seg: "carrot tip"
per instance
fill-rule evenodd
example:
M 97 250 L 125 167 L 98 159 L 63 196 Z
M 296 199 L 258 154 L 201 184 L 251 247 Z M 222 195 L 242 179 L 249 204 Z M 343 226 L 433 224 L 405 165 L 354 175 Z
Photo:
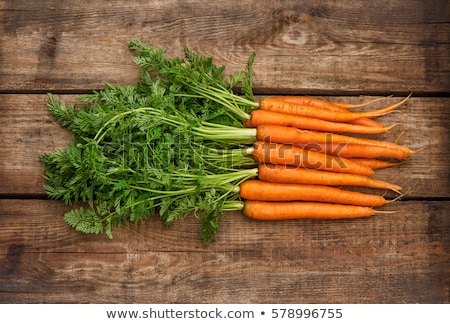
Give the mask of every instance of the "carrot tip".
M 381 100 L 392 97 L 394 95 L 390 95 L 388 96 L 374 99 L 364 103 L 358 104 L 349 104 L 337 102 L 333 102 L 334 104 L 338 104 L 337 105 L 347 109 L 351 109 L 363 107 L 367 106 Z
M 385 211 L 375 210 L 375 214 L 393 214 L 398 212 L 396 211 Z
M 402 196 L 404 194 L 400 191 L 401 189 L 400 187 L 399 191 L 397 188 L 391 188 L 391 190 L 398 194 Z
M 425 147 L 422 147 L 414 151 L 412 151 L 412 154 L 415 154 L 420 152 L 428 148 L 428 146 L 423 146 Z
M 402 131 L 398 136 L 396 139 L 394 143 L 397 144 L 398 144 L 399 141 L 402 136 L 404 135 L 405 131 Z
M 388 203 L 392 203 L 402 199 L 404 197 L 405 197 L 408 191 L 404 193 L 398 192 L 396 193 L 399 193 L 399 196 L 391 200 L 388 200 Z
M 395 127 L 401 125 L 405 125 L 402 123 L 395 123 L 389 126 L 385 127 L 388 131 Z

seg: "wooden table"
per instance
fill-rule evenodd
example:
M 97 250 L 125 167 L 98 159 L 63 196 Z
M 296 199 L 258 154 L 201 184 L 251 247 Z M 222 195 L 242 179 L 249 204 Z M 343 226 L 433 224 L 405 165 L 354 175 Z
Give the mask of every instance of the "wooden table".
M 450 103 L 450 8 L 448 2 L 439 0 L 389 1 L 215 1 L 136 1 L 52 1 L 0 0 L 0 302 L 7 303 L 450 303 L 450 150 L 449 145 Z M 402 123 L 382 138 L 394 141 L 402 134 L 399 141 L 413 148 L 429 147 L 399 167 L 378 171 L 374 177 L 397 183 L 407 190 L 407 196 L 384 209 L 398 212 L 364 219 L 338 221 L 306 220 L 265 223 L 248 219 L 237 212 L 228 214 L 215 241 L 207 246 L 201 245 L 198 222 L 192 217 L 167 228 L 156 218 L 139 225 L 115 230 L 113 241 L 104 235 L 90 236 L 74 232 L 61 217 L 70 209 L 61 202 L 48 200 L 43 191 L 43 168 L 38 159 L 40 155 L 65 146 L 71 136 L 58 126 L 46 109 L 48 91 L 67 101 L 75 101 L 76 95 L 102 88 L 105 82 L 125 85 L 137 81 L 137 70 L 127 46 L 132 37 L 165 48 L 173 55 L 181 55 L 184 46 L 206 55 L 214 55 L 216 64 L 225 64 L 229 72 L 243 68 L 250 53 L 255 51 L 255 93 L 261 96 L 276 94 L 312 95 L 329 99 L 356 102 L 394 94 L 379 104 L 390 104 L 413 90 L 415 95 L 399 111 L 379 119 L 385 124 Z

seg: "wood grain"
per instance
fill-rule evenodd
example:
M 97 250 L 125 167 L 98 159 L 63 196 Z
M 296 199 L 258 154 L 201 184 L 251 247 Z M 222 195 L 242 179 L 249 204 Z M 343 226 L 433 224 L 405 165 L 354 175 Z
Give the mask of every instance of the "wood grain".
M 238 213 L 229 213 L 215 242 L 208 246 L 202 246 L 199 239 L 198 222 L 191 217 L 168 228 L 155 219 L 140 225 L 116 230 L 114 239 L 110 240 L 104 236 L 87 236 L 75 232 L 64 223 L 61 214 L 68 208 L 59 202 L 36 200 L 0 200 L 0 247 L 0 302 L 87 303 L 240 303 L 409 303 L 448 303 L 450 279 L 449 236 L 450 225 L 448 216 L 449 202 L 401 202 L 394 208 L 399 212 L 394 215 L 382 215 L 366 219 L 357 219 L 341 222 L 319 221 L 298 221 L 260 222 L 247 219 Z
M 71 0 L 62 2 L 54 0 L 36 1 L 1 0 L 0 5 L 0 92 L 21 92 L 54 90 L 79 92 L 103 87 L 104 82 L 127 83 L 136 80 L 136 68 L 131 61 L 127 45 L 133 37 L 166 48 L 171 55 L 181 55 L 183 48 L 187 46 L 198 52 L 215 57 L 217 64 L 226 64 L 230 72 L 244 67 L 248 57 L 254 50 L 257 54 L 255 91 L 266 93 L 368 93 L 407 92 L 410 88 L 421 93 L 449 92 L 450 15 L 448 2 L 444 0 L 420 1 L 385 1 L 355 3 L 351 1 L 326 2 L 296 1 L 182 1 L 135 1 L 95 2 Z

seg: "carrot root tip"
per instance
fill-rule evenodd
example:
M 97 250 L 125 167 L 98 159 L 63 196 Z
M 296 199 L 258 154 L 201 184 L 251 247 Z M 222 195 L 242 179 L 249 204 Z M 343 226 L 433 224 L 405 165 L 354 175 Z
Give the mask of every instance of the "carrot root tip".
M 429 146 L 426 146 L 422 147 L 412 152 L 414 153 L 411 154 L 416 154 L 422 151 L 427 149 L 428 147 Z
M 391 211 L 387 211 L 375 210 L 375 214 L 393 214 L 398 212 L 393 210 Z

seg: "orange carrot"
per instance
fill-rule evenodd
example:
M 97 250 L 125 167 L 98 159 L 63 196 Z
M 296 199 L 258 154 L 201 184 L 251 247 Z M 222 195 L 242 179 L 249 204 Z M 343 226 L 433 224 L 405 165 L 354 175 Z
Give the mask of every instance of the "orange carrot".
M 303 129 L 339 133 L 343 133 L 374 134 L 387 133 L 394 125 L 390 127 L 377 127 L 358 125 L 348 123 L 334 122 L 326 121 L 314 118 L 263 110 L 258 109 L 251 112 L 251 119 L 246 124 L 247 127 L 255 127 L 261 125 L 274 125 L 295 127 Z
M 393 162 L 384 160 L 380 160 L 372 158 L 350 158 L 351 161 L 368 166 L 374 170 L 377 169 L 386 168 L 396 166 L 402 163 L 403 162 Z
M 309 106 L 326 109 L 333 111 L 348 111 L 344 107 L 340 107 L 330 102 L 323 100 L 309 97 L 295 96 L 276 96 L 271 98 L 279 99 L 283 101 Z M 383 126 L 382 124 L 374 120 L 367 118 L 359 118 L 348 122 L 354 124 L 371 127 L 382 128 Z
M 353 124 L 370 127 L 381 128 L 385 126 L 381 123 L 373 119 L 367 118 L 359 118 L 354 120 L 348 121 L 349 124 Z
M 367 144 L 359 144 L 342 142 L 338 143 L 328 142 L 330 143 L 306 143 L 294 144 L 304 149 L 306 149 L 328 154 L 348 158 L 365 158 L 370 159 L 385 158 L 389 158 L 401 160 L 406 158 L 412 154 L 412 151 L 390 147 L 384 147 Z
M 392 95 L 391 95 L 387 97 L 378 98 L 359 104 L 351 104 L 343 102 L 331 102 L 335 105 L 342 108 L 347 109 L 351 109 L 364 107 L 389 97 L 392 97 Z
M 244 204 L 243 213 L 247 217 L 258 220 L 276 220 L 299 219 L 340 219 L 364 217 L 368 217 L 373 215 L 378 212 L 369 207 L 357 206 L 338 204 L 314 202 L 276 202 L 258 201 L 246 200 Z
M 350 121 L 365 117 L 371 118 L 384 115 L 394 110 L 406 101 L 409 97 L 396 104 L 380 109 L 371 111 L 363 112 L 333 111 L 323 108 L 318 108 L 310 106 L 287 102 L 276 98 L 266 97 L 259 102 L 259 109 L 280 112 L 290 114 L 298 115 L 331 121 L 347 122 Z
M 274 96 L 270 98 L 272 98 L 277 100 L 281 100 L 287 102 L 293 103 L 306 106 L 310 106 L 335 111 L 343 111 L 336 105 L 328 101 L 317 98 L 310 97 L 304 96 Z
M 386 205 L 387 201 L 382 196 L 357 192 L 321 185 L 296 184 L 268 182 L 260 180 L 248 180 L 241 183 L 239 193 L 241 198 L 249 200 L 274 201 L 313 201 L 344 204 L 370 207 Z
M 255 127 L 253 124 L 253 123 L 252 119 L 246 119 L 244 122 L 245 127 L 247 128 L 251 128 Z
M 381 98 L 377 98 L 373 100 L 360 104 L 350 104 L 342 102 L 332 102 L 321 99 L 303 96 L 274 96 L 270 98 L 272 98 L 301 105 L 312 106 L 314 107 L 328 109 L 334 111 L 343 111 L 349 109 L 358 108 L 366 106 L 378 101 L 392 96 L 390 96 Z M 401 105 L 407 101 L 412 95 L 412 91 L 408 96 L 395 105 Z
M 404 154 L 413 154 L 414 152 L 405 146 L 386 141 L 375 140 L 364 138 L 360 138 L 338 134 L 314 131 L 307 130 L 303 130 L 293 127 L 289 127 L 274 125 L 261 125 L 257 127 L 257 136 L 258 140 L 261 140 L 279 143 L 307 144 L 308 143 L 330 143 L 334 144 L 343 143 L 348 143 L 368 145 L 390 148 L 406 152 Z
M 385 189 L 391 190 L 396 192 L 400 192 L 402 188 L 394 184 L 364 176 L 353 174 L 347 174 L 302 168 L 270 164 L 261 164 L 258 168 L 258 178 L 265 181 L 281 183 L 294 183 L 309 184 L 333 186 L 351 186 L 372 188 Z
M 325 170 L 329 171 L 365 175 L 369 175 L 373 174 L 373 170 L 370 168 L 361 164 L 353 162 L 347 159 L 306 150 L 286 144 L 270 143 L 261 141 L 257 141 L 253 146 L 253 158 L 257 161 L 264 163 L 268 163 L 295 166 L 311 169 Z

